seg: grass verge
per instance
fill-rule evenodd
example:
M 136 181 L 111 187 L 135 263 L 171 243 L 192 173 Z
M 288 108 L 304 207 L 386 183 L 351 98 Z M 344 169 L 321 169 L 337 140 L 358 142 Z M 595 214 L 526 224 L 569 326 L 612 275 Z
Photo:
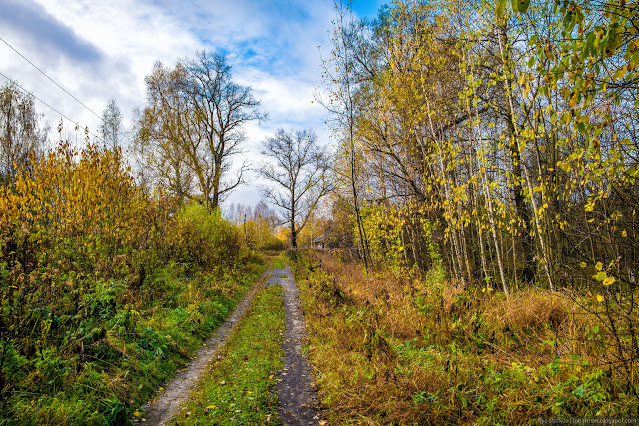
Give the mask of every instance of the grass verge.
M 133 411 L 156 393 L 162 384 L 172 377 L 177 369 L 185 365 L 195 351 L 228 314 L 265 269 L 264 263 L 254 260 L 241 266 L 230 269 L 224 275 L 203 273 L 187 274 L 182 264 L 170 264 L 153 272 L 142 291 L 134 294 L 122 284 L 111 282 L 86 297 L 84 302 L 95 310 L 95 315 L 84 320 L 82 327 L 67 332 L 69 341 L 80 340 L 81 347 L 63 350 L 53 347 L 37 353 L 30 369 L 17 370 L 20 365 L 30 365 L 26 358 L 15 351 L 10 354 L 13 365 L 5 363 L 2 368 L 15 367 L 13 391 L 7 400 L 1 401 L 0 424 L 43 425 L 71 425 L 90 424 L 95 425 L 128 424 Z
M 286 268 L 286 266 L 281 260 L 277 259 L 273 261 L 272 269 L 282 269 Z
M 616 417 L 637 415 L 638 401 L 623 375 L 601 362 L 601 353 L 597 353 L 602 337 L 593 334 L 595 318 L 576 314 L 579 308 L 568 299 L 540 290 L 526 290 L 507 299 L 501 295 L 458 288 L 446 283 L 440 270 L 418 279 L 377 270 L 365 276 L 360 265 L 340 261 L 328 254 L 312 253 L 295 261 L 301 300 L 308 326 L 310 342 L 309 358 L 314 367 L 321 400 L 329 409 L 329 424 L 536 424 L 538 418 L 559 417 Z
M 237 331 L 232 335 L 215 362 L 211 364 L 210 372 L 194 394 L 193 399 L 181 413 L 170 422 L 174 425 L 244 424 L 281 424 L 276 417 L 278 402 L 275 389 L 277 371 L 283 367 L 281 343 L 282 339 L 281 334 L 285 329 L 283 304 L 281 296 L 282 290 L 280 286 L 269 286 L 259 291 L 247 315 L 238 325 Z

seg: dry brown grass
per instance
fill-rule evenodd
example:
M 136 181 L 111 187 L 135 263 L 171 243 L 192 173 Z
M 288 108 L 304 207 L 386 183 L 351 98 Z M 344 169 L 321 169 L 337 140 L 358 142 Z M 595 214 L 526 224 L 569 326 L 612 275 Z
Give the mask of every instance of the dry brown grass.
M 313 254 L 315 263 L 332 279 L 332 291 L 337 291 L 343 299 L 344 303 L 368 307 L 374 312 L 383 312 L 383 315 L 374 316 L 368 320 L 373 324 L 388 332 L 390 337 L 394 337 L 406 339 L 416 337 L 420 328 L 420 314 L 415 308 L 412 300 L 415 289 L 410 279 L 381 272 L 373 273 L 366 275 L 361 265 L 351 262 L 345 262 L 325 252 L 317 252 Z
M 447 285 L 443 287 L 442 293 L 444 313 L 450 314 L 457 300 L 458 296 L 464 292 L 463 288 L 460 286 L 451 285 Z
M 554 328 L 558 328 L 569 318 L 570 308 L 565 298 L 560 297 L 559 295 L 536 289 L 526 289 L 521 292 L 516 294 L 508 300 L 503 300 L 499 308 L 500 312 L 499 318 L 502 326 L 534 328 L 542 327 L 549 324 Z
M 406 277 L 383 271 L 375 271 L 366 275 L 361 265 L 343 261 L 325 252 L 314 252 L 302 263 L 310 269 L 299 268 L 302 300 L 307 318 L 311 343 L 310 354 L 323 402 L 330 408 L 331 424 L 435 424 L 520 423 L 542 416 L 565 414 L 592 414 L 596 404 L 587 404 L 571 392 L 582 382 L 575 375 L 587 375 L 590 367 L 572 371 L 569 360 L 559 373 L 550 373 L 547 367 L 557 354 L 567 361 L 577 351 L 595 364 L 595 346 L 582 338 L 594 321 L 570 299 L 538 289 L 527 289 L 515 294 L 508 301 L 502 294 L 482 293 L 480 289 L 468 290 L 426 277 L 421 279 Z M 561 382 L 574 380 L 575 386 L 562 387 Z M 560 406 L 554 405 L 558 397 L 569 401 Z M 554 346 L 543 342 L 556 341 Z

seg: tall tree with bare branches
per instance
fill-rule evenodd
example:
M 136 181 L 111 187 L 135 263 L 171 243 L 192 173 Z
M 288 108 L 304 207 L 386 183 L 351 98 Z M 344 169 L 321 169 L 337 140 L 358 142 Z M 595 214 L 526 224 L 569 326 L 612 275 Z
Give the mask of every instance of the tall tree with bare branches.
M 280 219 L 282 224 L 288 224 L 290 228 L 292 248 L 297 248 L 297 237 L 300 231 L 304 228 L 321 198 L 328 194 L 332 187 L 330 176 L 330 165 L 325 149 L 317 145 L 317 137 L 315 133 L 309 130 L 298 131 L 294 133 L 279 129 L 274 137 L 265 140 L 263 154 L 269 157 L 270 161 L 262 163 L 259 169 L 260 175 L 270 181 L 272 185 L 263 187 L 262 190 L 265 198 L 280 209 L 282 215 Z
M 189 193 L 183 194 L 178 191 L 185 191 L 191 175 L 197 184 L 199 192 L 198 196 L 211 209 L 218 208 L 223 197 L 243 182 L 244 173 L 249 165 L 245 163 L 235 169 L 235 176 L 230 177 L 233 156 L 241 152 L 245 137 L 243 126 L 250 121 L 266 119 L 266 115 L 259 111 L 260 102 L 254 98 L 251 87 L 239 85 L 232 80 L 231 68 L 224 55 L 203 51 L 197 53 L 195 58 L 180 61 L 172 71 L 157 63 L 152 74 L 146 78 L 149 104 L 144 111 L 140 134 L 162 147 L 165 154 L 156 164 L 165 164 L 172 172 L 163 174 L 171 177 L 179 196 L 194 196 Z M 183 170 L 183 165 L 187 165 L 188 173 Z

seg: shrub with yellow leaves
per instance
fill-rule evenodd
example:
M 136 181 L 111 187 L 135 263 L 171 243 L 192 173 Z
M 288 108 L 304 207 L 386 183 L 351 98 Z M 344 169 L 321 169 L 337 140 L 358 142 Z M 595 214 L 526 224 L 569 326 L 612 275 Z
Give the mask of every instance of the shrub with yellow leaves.
M 190 205 L 176 212 L 175 203 L 161 192 L 151 195 L 136 183 L 121 152 L 90 145 L 80 150 L 61 142 L 56 148 L 16 173 L 12 181 L 0 188 L 0 401 L 0 424 L 8 415 L 17 418 L 48 419 L 51 424 L 104 424 L 105 419 L 114 424 L 125 423 L 130 401 L 144 393 L 160 377 L 166 376 L 175 365 L 168 363 L 157 367 L 157 371 L 140 373 L 142 361 L 150 363 L 171 351 L 175 359 L 183 355 L 184 348 L 173 346 L 152 327 L 138 327 L 144 308 L 166 300 L 170 292 L 177 301 L 181 281 L 175 278 L 186 270 L 203 275 L 237 261 L 242 249 L 239 231 L 204 206 Z M 232 301 L 220 296 L 214 309 L 207 308 L 211 318 L 229 309 L 221 305 Z M 82 396 L 82 410 L 72 405 L 87 386 L 96 389 L 92 396 Z M 188 341 L 182 321 L 171 333 Z M 210 325 L 203 321 L 187 329 L 207 330 Z M 210 289 L 209 278 L 199 277 L 197 283 Z M 131 388 L 132 377 L 148 381 L 144 387 L 138 383 Z M 70 398 L 53 399 L 63 388 Z M 55 410 L 57 418 L 48 416 Z

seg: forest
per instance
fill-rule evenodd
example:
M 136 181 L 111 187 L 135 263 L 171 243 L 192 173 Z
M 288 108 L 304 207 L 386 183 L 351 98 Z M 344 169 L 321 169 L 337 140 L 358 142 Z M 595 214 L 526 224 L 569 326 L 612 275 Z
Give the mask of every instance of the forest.
M 368 304 L 381 298 L 379 311 L 363 309 L 373 316 L 362 322 L 363 332 L 385 357 L 404 355 L 393 345 L 393 328 L 412 324 L 418 352 L 428 359 L 432 343 L 468 346 L 473 353 L 510 348 L 490 361 L 521 366 L 536 384 L 540 372 L 521 360 L 535 355 L 535 362 L 565 368 L 563 380 L 548 380 L 555 392 L 572 380 L 581 383 L 566 400 L 554 395 L 554 406 L 543 408 L 549 397 L 531 389 L 509 408 L 523 411 L 521 415 L 501 418 L 504 423 L 520 422 L 550 411 L 556 415 L 606 415 L 635 412 L 637 335 L 636 294 L 637 255 L 636 230 L 638 159 L 637 121 L 639 45 L 636 2 L 513 2 L 393 2 L 372 22 L 357 20 L 345 9 L 336 20 L 331 56 L 326 58 L 324 81 L 330 92 L 323 102 L 333 114 L 333 123 L 341 138 L 334 168 L 337 190 L 332 206 L 331 245 L 356 247 L 367 271 L 383 265 L 397 276 L 398 293 L 393 297 L 389 288 L 372 290 L 380 284 L 374 276 L 366 288 L 335 266 L 334 280 L 343 281 L 332 303 Z M 475 388 L 473 397 L 461 397 L 456 414 L 472 422 L 488 418 L 485 413 L 504 402 L 493 400 L 486 406 L 485 397 Z M 390 313 L 405 314 L 407 298 L 422 315 L 448 316 L 450 324 L 431 324 L 429 337 L 418 320 L 389 319 Z M 453 422 L 454 410 L 421 418 L 397 408 L 385 412 L 397 414 L 396 422 Z M 441 406 L 441 388 L 423 392 L 413 388 L 413 403 L 422 399 Z M 336 404 L 354 402 L 366 391 L 350 397 L 347 391 L 333 389 Z M 445 276 L 445 288 L 423 289 L 425 272 L 427 282 L 438 276 Z M 456 392 L 474 388 L 463 380 L 448 384 L 454 401 Z M 395 353 L 389 354 L 379 335 L 386 336 Z M 493 295 L 502 301 L 496 319 Z M 446 371 L 453 355 L 443 355 Z M 336 338 L 328 332 L 317 331 L 325 339 Z M 332 365 L 326 375 L 343 371 Z M 337 284 L 319 277 L 329 288 Z M 392 378 L 397 371 L 381 369 Z M 309 289 L 318 298 L 329 296 Z
M 639 71 L 639 7 L 636 0 L 477 1 L 469 2 L 396 0 L 382 7 L 375 19 L 360 19 L 343 4 L 336 4 L 330 50 L 324 54 L 315 100 L 326 108 L 334 146 L 323 144 L 312 129 L 281 129 L 263 141 L 261 159 L 254 166 L 237 161 L 247 140 L 245 126 L 269 119 L 251 87 L 238 84 L 225 54 L 202 51 L 168 66 L 158 61 L 146 76 L 146 104 L 137 113 L 129 144 L 125 146 L 119 109 L 113 101 L 105 110 L 98 138 L 86 131 L 86 144 L 78 148 L 65 141 L 60 123 L 58 144 L 49 143 L 50 130 L 39 123 L 34 98 L 12 82 L 0 88 L 0 424 L 125 424 L 139 420 L 140 409 L 185 363 L 275 259 L 293 266 L 308 330 L 306 349 L 313 370 L 321 409 L 328 424 L 525 424 L 551 417 L 612 418 L 639 416 L 639 327 L 637 277 L 639 273 Z M 263 200 L 255 207 L 225 203 L 227 195 L 249 181 L 251 174 L 261 177 Z M 245 424 L 279 423 L 269 398 Z M 172 424 L 208 424 L 182 416 Z M 279 372 L 266 370 L 260 380 L 272 380 Z M 197 415 L 212 416 L 212 408 Z

